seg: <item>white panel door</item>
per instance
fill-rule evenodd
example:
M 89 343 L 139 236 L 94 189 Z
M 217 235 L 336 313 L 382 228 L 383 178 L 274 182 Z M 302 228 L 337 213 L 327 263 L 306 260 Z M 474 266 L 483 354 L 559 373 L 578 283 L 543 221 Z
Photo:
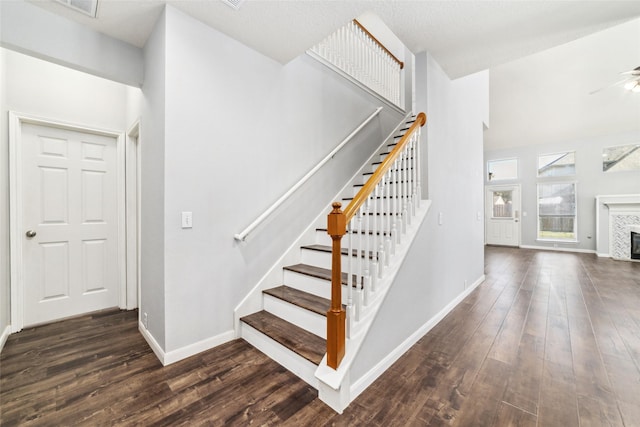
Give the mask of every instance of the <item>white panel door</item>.
M 118 235 L 116 138 L 57 128 L 25 123 L 22 127 L 22 218 L 24 297 L 24 326 L 42 323 L 101 309 L 118 306 L 119 299 L 118 266 Z
M 486 244 L 513 246 L 519 246 L 520 242 L 520 190 L 519 186 L 514 185 L 512 186 L 492 186 L 486 188 L 486 198 L 485 202 L 486 210 L 485 238 Z

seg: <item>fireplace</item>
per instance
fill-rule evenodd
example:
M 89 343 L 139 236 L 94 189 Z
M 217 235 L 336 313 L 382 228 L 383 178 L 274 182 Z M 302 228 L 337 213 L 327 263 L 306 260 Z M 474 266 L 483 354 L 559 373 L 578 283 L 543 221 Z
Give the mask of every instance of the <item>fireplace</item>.
M 640 232 L 631 231 L 630 236 L 631 234 L 631 245 L 630 258 L 640 260 Z
M 596 197 L 596 251 L 599 256 L 606 256 L 618 260 L 626 260 L 640 263 L 640 194 L 627 194 L 625 195 L 605 195 Z

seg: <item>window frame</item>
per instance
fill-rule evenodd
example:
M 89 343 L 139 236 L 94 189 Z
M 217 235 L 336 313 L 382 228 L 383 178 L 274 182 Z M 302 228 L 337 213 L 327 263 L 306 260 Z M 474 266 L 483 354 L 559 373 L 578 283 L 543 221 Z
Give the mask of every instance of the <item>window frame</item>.
M 543 153 L 537 155 L 537 163 L 536 174 L 537 178 L 544 179 L 555 179 L 565 177 L 573 177 L 577 175 L 577 167 L 576 150 L 567 150 L 565 151 L 561 151 L 550 153 Z M 545 156 L 550 156 L 563 154 L 567 155 L 573 153 L 574 158 L 573 167 L 573 173 L 569 174 L 557 175 L 549 175 L 551 176 L 540 175 L 540 168 L 539 164 L 540 160 L 540 157 Z
M 536 183 L 536 241 L 547 242 L 570 243 L 578 243 L 578 182 L 574 179 L 569 181 L 540 181 Z M 540 187 L 544 185 L 559 185 L 557 184 L 565 185 L 569 184 L 573 185 L 575 201 L 574 206 L 574 212 L 573 216 L 574 220 L 573 232 L 574 238 L 558 238 L 540 237 Z
M 501 182 L 514 181 L 519 179 L 520 173 L 520 166 L 518 157 L 509 157 L 507 158 L 499 158 L 495 159 L 487 160 L 486 165 L 486 183 Z M 490 164 L 498 162 L 511 161 L 509 160 L 515 161 L 515 171 L 516 173 L 515 177 L 503 178 L 492 178 L 491 175 L 492 173 L 490 169 Z

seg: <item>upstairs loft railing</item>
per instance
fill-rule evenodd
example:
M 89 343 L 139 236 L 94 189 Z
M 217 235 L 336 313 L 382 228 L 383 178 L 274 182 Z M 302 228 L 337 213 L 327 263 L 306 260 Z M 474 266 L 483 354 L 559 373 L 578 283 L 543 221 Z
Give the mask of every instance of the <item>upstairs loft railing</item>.
M 311 52 L 339 69 L 346 74 L 402 109 L 401 101 L 402 87 L 402 70 L 405 64 L 395 56 L 364 27 L 356 19 L 347 24 L 309 50 Z
M 421 196 L 420 169 L 420 129 L 426 122 L 426 114 L 420 113 L 405 134 L 343 211 L 339 202 L 332 203 L 333 210 L 328 216 L 327 232 L 332 237 L 332 272 L 331 305 L 327 315 L 327 365 L 336 370 L 345 354 L 346 330 L 346 320 L 352 328 L 358 322 L 376 289 L 376 282 L 384 277 L 385 270 L 396 251 L 396 245 L 401 243 L 402 236 L 419 206 Z M 343 251 L 341 242 L 344 235 L 348 235 L 347 254 L 347 267 L 343 273 L 341 259 Z M 342 304 L 342 284 L 347 284 L 347 302 L 345 311 Z

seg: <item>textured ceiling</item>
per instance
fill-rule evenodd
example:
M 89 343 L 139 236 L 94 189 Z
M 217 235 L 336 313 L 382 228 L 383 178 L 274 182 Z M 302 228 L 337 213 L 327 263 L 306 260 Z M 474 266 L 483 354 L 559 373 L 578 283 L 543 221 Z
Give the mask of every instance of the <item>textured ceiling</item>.
M 488 68 L 567 42 L 625 21 L 640 15 L 640 1 L 394 1 L 330 1 L 307 0 L 303 1 L 247 0 L 238 11 L 217 0 L 99 0 L 98 19 L 89 18 L 49 0 L 31 0 L 35 4 L 79 22 L 111 36 L 139 47 L 144 45 L 165 3 L 169 4 L 238 40 L 280 63 L 286 63 L 350 20 L 366 12 L 372 12 L 381 17 L 393 32 L 414 52 L 429 51 L 451 78 L 455 78 Z

